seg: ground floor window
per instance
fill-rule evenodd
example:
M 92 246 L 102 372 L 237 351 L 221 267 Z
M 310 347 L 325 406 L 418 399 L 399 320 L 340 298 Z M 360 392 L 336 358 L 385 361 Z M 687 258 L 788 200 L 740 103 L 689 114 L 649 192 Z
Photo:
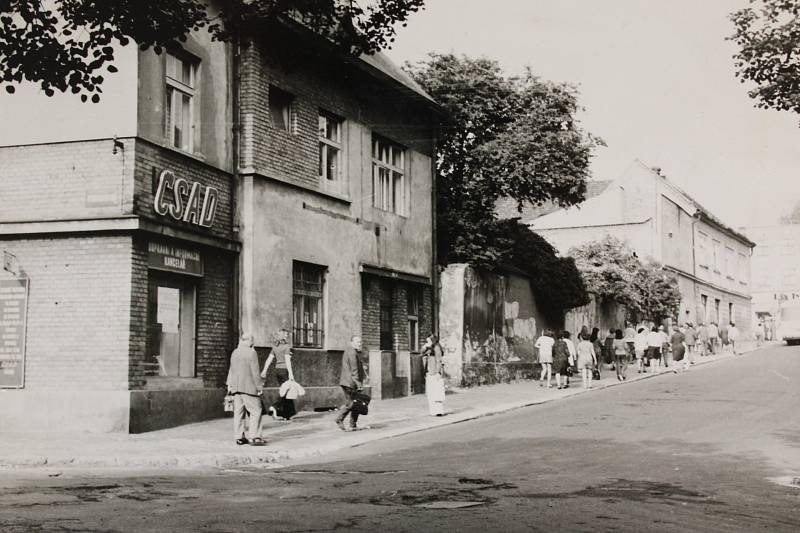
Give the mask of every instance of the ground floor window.
M 196 286 L 193 279 L 177 275 L 173 276 L 160 273 L 150 272 L 148 286 L 148 323 L 145 362 L 145 376 L 182 377 L 195 377 Z
M 729 322 L 731 322 L 735 323 L 734 311 L 733 304 L 732 302 L 729 302 L 728 306 L 728 310 Z
M 408 333 L 409 351 L 416 352 L 420 350 L 419 330 L 419 326 L 421 307 L 421 292 L 417 287 L 409 286 L 407 294 Z
M 293 265 L 293 345 L 298 346 L 321 348 L 324 342 L 324 287 L 326 267 L 295 261 Z
M 394 288 L 393 283 L 386 281 L 382 281 L 380 285 L 379 323 L 380 329 L 380 349 L 390 351 L 394 349 L 393 310 L 393 296 Z

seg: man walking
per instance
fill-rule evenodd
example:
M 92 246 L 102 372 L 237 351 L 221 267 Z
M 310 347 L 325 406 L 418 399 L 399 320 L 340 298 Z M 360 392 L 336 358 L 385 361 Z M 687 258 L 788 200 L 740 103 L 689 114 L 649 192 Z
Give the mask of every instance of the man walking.
M 716 354 L 719 341 L 719 332 L 717 324 L 715 322 L 711 322 L 708 327 L 708 333 L 710 344 L 710 348 L 712 355 Z
M 357 429 L 358 414 L 353 409 L 353 402 L 355 393 L 361 391 L 364 385 L 365 375 L 362 359 L 362 340 L 360 336 L 355 335 L 351 337 L 351 346 L 346 349 L 343 354 L 340 377 L 340 385 L 344 392 L 346 400 L 345 404 L 340 408 L 341 413 L 336 418 L 336 423 L 341 430 L 345 431 L 353 431 Z M 344 421 L 349 413 L 350 419 L 349 429 L 344 425 Z
M 237 348 L 232 352 L 229 370 L 226 382 L 229 394 L 234 396 L 234 413 L 233 420 L 236 443 L 240 445 L 246 444 L 259 445 L 264 444 L 261 434 L 261 419 L 262 411 L 261 398 L 262 388 L 257 354 L 253 347 L 253 337 L 248 333 L 243 333 Z M 244 434 L 244 425 L 245 410 L 249 415 L 249 421 L 248 438 Z

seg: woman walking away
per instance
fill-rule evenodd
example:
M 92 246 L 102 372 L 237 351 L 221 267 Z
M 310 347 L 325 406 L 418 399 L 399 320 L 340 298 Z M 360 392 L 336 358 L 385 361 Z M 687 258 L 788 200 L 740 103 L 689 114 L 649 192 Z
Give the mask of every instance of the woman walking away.
M 600 336 L 599 328 L 594 327 L 592 331 L 591 335 L 589 339 L 592 344 L 595 355 L 596 361 L 596 367 L 599 373 L 601 370 L 600 358 L 601 358 L 603 351 L 603 343 Z
M 579 343 L 576 349 L 578 354 L 577 361 L 577 365 L 582 377 L 582 380 L 584 389 L 590 389 L 592 380 L 592 369 L 597 365 L 597 360 L 593 343 L 589 339 L 585 334 Z
M 577 360 L 577 354 L 576 347 L 574 343 L 571 338 L 571 333 L 568 331 L 563 331 L 563 340 L 567 345 L 569 352 L 569 357 L 568 362 L 570 367 L 575 367 Z M 582 333 L 578 338 L 579 342 L 583 335 Z M 569 374 L 568 372 L 567 385 L 569 384 Z M 588 335 L 588 332 L 585 334 Z
M 634 339 L 634 347 L 638 373 L 642 373 L 644 370 L 644 358 L 648 348 L 648 334 L 646 328 L 640 327 Z
M 729 335 L 729 339 L 732 353 L 736 356 L 736 344 L 740 335 L 739 331 L 736 327 L 734 322 L 730 322 Z
M 661 351 L 663 343 L 663 339 L 657 327 L 654 326 L 648 336 L 648 347 L 647 360 L 648 358 L 651 373 L 657 373 L 660 369 Z
M 615 332 L 615 337 L 613 341 L 612 347 L 614 358 L 614 362 L 616 374 L 619 381 L 624 381 L 626 378 L 626 373 L 627 369 L 629 352 L 627 343 L 624 339 L 624 335 L 622 330 L 618 329 Z
M 603 363 L 608 364 L 612 364 L 614 360 L 614 350 L 615 330 L 611 328 L 606 336 L 604 343 L 602 354 L 603 354 L 598 366 L 602 365 Z
M 425 357 L 426 377 L 426 393 L 429 409 L 430 416 L 444 416 L 445 387 L 442 375 L 443 357 L 443 351 L 436 335 L 430 335 L 426 340 L 421 354 Z
M 688 357 L 686 357 L 686 352 L 685 335 L 676 326 L 673 330 L 670 340 L 674 363 L 673 372 L 677 373 L 679 368 L 683 371 L 688 370 Z
M 536 340 L 535 347 L 539 352 L 539 363 L 541 364 L 542 368 L 540 376 L 540 386 L 543 386 L 545 375 L 547 376 L 547 388 L 551 388 L 552 362 L 552 351 L 555 341 L 552 337 L 552 332 L 547 328 L 540 337 Z
M 274 345 L 272 350 L 266 360 L 260 375 L 262 379 L 266 379 L 268 370 L 273 361 L 275 361 L 275 377 L 279 390 L 286 381 L 294 381 L 291 359 L 292 359 L 292 351 L 291 347 L 288 343 L 289 332 L 285 329 L 280 329 L 273 335 Z M 277 403 L 269 408 L 269 412 L 273 419 L 277 420 L 279 416 L 285 420 L 288 420 L 296 414 L 294 400 L 287 398 L 285 394 L 280 396 L 280 398 Z
M 562 334 L 558 334 L 553 347 L 552 364 L 552 370 L 555 375 L 557 389 L 567 388 L 569 361 L 570 355 L 568 346 L 564 339 Z M 562 387 L 561 379 L 562 375 L 564 380 L 564 384 Z

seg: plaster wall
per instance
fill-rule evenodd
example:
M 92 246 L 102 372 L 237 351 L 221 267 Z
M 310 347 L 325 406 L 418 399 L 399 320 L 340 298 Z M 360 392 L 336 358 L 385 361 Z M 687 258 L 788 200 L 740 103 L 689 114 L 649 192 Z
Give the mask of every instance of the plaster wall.
M 602 239 L 609 235 L 627 243 L 641 258 L 652 257 L 652 232 L 654 223 L 651 219 L 643 223 L 635 224 L 600 226 L 566 228 L 540 229 L 535 226 L 531 229 L 543 237 L 558 250 L 561 255 L 567 255 L 571 248 L 590 242 Z

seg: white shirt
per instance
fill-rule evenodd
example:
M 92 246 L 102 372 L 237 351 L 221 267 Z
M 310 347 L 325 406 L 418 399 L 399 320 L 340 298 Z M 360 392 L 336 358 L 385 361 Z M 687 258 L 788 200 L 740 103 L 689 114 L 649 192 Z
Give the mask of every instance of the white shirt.
M 544 335 L 537 339 L 535 344 L 535 348 L 539 349 L 540 355 L 552 356 L 552 350 L 555 340 L 551 337 Z
M 640 351 L 645 351 L 648 346 L 648 332 L 644 331 L 640 333 L 637 333 L 634 339 L 634 346 L 635 350 Z
M 573 358 L 577 356 L 576 348 L 572 340 L 570 339 L 563 339 L 564 341 L 567 345 L 569 353 Z

